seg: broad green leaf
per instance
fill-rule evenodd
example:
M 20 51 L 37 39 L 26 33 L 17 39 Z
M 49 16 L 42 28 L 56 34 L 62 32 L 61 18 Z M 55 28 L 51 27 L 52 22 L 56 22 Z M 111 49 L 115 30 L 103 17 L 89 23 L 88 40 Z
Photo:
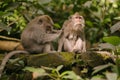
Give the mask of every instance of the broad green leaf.
M 63 79 L 64 79 L 77 80 L 83 80 L 80 76 L 76 75 L 73 71 L 66 71 L 61 74 L 61 75 Z
M 26 67 L 22 70 L 27 70 L 31 72 L 35 72 L 39 73 L 39 76 L 43 76 L 48 75 L 44 69 L 40 68 L 28 67 Z
M 59 24 L 57 23 L 54 24 L 55 28 L 61 29 L 59 28 L 61 28 Z
M 113 44 L 111 45 L 118 46 L 120 43 L 120 37 L 115 36 L 112 36 L 108 37 L 104 37 L 103 40 L 108 43 Z

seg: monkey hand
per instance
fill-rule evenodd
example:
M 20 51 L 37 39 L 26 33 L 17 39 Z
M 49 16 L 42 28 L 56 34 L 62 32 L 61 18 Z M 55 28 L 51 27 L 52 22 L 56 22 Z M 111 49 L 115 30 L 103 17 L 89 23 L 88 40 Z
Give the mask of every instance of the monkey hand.
M 58 37 L 62 34 L 62 30 L 59 30 L 57 31 Z
M 86 52 L 86 49 L 83 49 L 82 52 Z
M 82 49 L 80 53 L 85 53 L 86 51 L 86 49 Z
M 80 49 L 73 49 L 72 52 L 78 53 L 82 53 L 86 52 L 86 49 L 78 50 Z
M 59 33 L 63 31 L 61 30 L 52 30 L 52 32 L 57 33 Z
M 62 33 L 62 30 L 58 30 L 57 33 Z

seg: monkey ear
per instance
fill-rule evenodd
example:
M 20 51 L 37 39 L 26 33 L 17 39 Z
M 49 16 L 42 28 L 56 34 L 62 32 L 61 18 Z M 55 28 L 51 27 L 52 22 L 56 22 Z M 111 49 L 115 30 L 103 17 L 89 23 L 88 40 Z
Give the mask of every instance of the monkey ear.
M 52 23 L 53 25 L 54 23 L 51 17 L 47 15 L 45 15 L 46 19 Z
M 69 16 L 68 19 L 70 20 L 72 17 L 73 16 Z
M 39 19 L 38 24 L 40 24 L 40 26 L 43 22 L 43 20 L 41 19 Z

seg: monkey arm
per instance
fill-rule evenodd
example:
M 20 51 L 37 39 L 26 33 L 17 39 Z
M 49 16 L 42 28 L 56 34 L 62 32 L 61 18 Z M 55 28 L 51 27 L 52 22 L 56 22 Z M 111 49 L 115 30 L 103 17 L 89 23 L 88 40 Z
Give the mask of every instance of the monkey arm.
M 87 42 L 83 41 L 83 47 L 82 52 L 86 52 L 86 43 Z
M 86 42 L 84 30 L 83 29 L 83 34 L 82 32 L 83 38 L 83 50 L 82 48 L 83 52 L 86 52 Z
M 61 36 L 60 37 L 60 38 L 58 42 L 58 50 L 56 51 L 61 52 L 62 50 L 62 49 L 64 42 L 65 37 L 63 35 Z
M 69 24 L 67 23 L 70 23 L 70 20 L 67 20 L 63 23 L 62 30 L 66 29 L 66 28 Z
M 57 34 L 45 34 L 42 40 L 42 43 L 51 42 L 58 38 L 60 35 L 60 33 L 55 33 Z

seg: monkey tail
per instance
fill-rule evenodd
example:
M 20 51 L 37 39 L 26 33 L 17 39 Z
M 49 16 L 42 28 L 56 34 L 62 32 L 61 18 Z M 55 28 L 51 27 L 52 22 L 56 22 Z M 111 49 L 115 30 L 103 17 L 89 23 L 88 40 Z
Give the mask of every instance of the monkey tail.
M 22 53 L 27 54 L 29 53 L 26 51 L 21 51 L 23 50 L 19 51 L 13 51 L 7 54 L 3 59 L 0 66 L 0 78 L 1 78 L 3 70 L 4 70 L 6 64 L 10 57 L 11 58 L 13 55 Z

